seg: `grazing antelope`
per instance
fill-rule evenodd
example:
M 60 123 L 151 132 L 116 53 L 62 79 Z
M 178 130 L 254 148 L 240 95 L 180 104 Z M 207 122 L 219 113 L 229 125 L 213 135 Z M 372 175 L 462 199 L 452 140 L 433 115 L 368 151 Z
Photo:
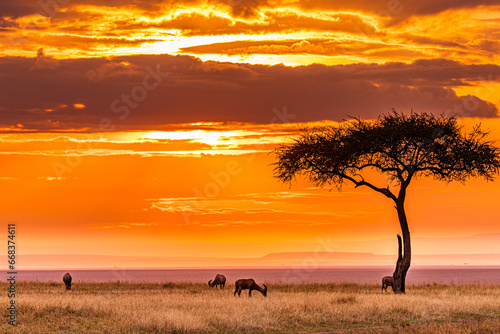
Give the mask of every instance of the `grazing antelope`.
M 225 287 L 226 279 L 227 278 L 223 275 L 217 274 L 214 280 L 210 280 L 208 283 L 209 286 L 212 287 L 216 286 L 214 287 L 220 286 L 221 289 Z
M 256 283 L 253 279 L 249 278 L 251 279 L 240 279 L 235 282 L 235 289 L 234 296 L 235 296 L 237 292 L 239 297 L 241 295 L 241 291 L 244 290 L 248 289 L 249 291 L 249 295 L 251 298 L 251 294 L 252 290 L 256 290 L 260 292 L 264 297 L 267 297 L 267 286 L 263 283 L 264 288 L 262 288 L 258 285 Z
M 65 273 L 67 274 L 64 274 L 63 278 L 63 282 L 64 282 L 66 286 L 66 290 L 71 290 L 72 283 L 70 282 L 72 282 L 72 278 L 70 274 L 69 273 Z
M 394 281 L 392 276 L 384 276 L 382 279 L 382 291 L 387 291 L 387 287 L 391 286 L 392 287 L 394 288 Z

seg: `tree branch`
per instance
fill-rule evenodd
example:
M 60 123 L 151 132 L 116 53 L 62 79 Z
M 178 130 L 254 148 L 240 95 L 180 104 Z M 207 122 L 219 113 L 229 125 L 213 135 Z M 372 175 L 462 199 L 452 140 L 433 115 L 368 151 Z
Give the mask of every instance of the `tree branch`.
M 338 176 L 343 179 L 346 179 L 354 183 L 356 188 L 360 186 L 366 186 L 378 192 L 383 194 L 397 203 L 397 198 L 389 189 L 389 187 L 385 188 L 380 188 L 370 183 L 365 181 L 363 177 L 361 181 L 359 181 L 350 176 L 346 174 L 329 170 L 323 170 L 319 168 L 316 164 L 306 157 L 305 159 L 318 173 L 325 174 L 330 174 Z
M 389 190 L 389 187 L 385 188 L 381 188 L 377 187 L 370 183 L 365 181 L 364 179 L 360 181 L 358 181 L 348 175 L 342 174 L 341 175 L 337 174 L 341 177 L 346 179 L 354 183 L 356 188 L 360 186 L 366 186 L 374 190 L 383 194 L 387 197 L 391 199 L 396 202 L 397 200 L 396 196 Z

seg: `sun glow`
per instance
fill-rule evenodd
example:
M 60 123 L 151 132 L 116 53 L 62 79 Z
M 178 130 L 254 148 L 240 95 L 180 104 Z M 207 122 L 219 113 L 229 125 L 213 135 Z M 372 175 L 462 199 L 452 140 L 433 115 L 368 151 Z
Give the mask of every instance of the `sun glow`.
M 172 132 L 158 131 L 147 133 L 140 137 L 143 139 L 164 140 L 187 140 L 189 141 L 203 143 L 214 146 L 221 145 L 229 145 L 235 143 L 229 138 L 242 135 L 239 131 L 216 131 L 194 130 L 189 131 L 174 131 Z

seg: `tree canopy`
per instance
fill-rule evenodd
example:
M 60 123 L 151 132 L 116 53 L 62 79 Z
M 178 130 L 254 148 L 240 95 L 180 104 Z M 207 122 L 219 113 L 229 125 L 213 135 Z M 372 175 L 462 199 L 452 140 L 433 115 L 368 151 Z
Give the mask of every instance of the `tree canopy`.
M 399 197 L 387 187 L 378 187 L 364 179 L 363 171 L 372 168 L 387 175 L 400 186 L 400 191 L 404 191 L 412 179 L 419 176 L 430 176 L 443 181 L 464 181 L 471 177 L 482 177 L 490 181 L 498 173 L 500 166 L 499 150 L 489 141 L 485 140 L 487 133 L 477 126 L 468 134 L 462 134 L 462 128 L 454 117 L 436 116 L 427 113 L 406 115 L 394 112 L 380 116 L 378 120 L 372 121 L 356 119 L 333 126 L 303 130 L 301 136 L 291 144 L 280 145 L 275 151 L 278 160 L 275 164 L 275 177 L 285 182 L 290 182 L 301 174 L 318 186 L 333 185 L 340 189 L 347 180 L 358 186 L 367 186 L 395 200 Z

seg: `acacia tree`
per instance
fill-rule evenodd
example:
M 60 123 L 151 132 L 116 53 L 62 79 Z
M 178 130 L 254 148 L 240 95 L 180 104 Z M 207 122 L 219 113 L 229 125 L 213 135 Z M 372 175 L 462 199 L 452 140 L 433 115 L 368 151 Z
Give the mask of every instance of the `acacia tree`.
M 274 171 L 274 176 L 284 182 L 289 184 L 300 174 L 317 186 L 336 186 L 340 191 L 344 183 L 350 183 L 357 187 L 365 186 L 384 195 L 394 201 L 401 229 L 403 239 L 398 235 L 399 252 L 394 273 L 394 293 L 405 293 L 405 278 L 411 263 L 411 239 L 405 209 L 405 201 L 408 187 L 413 179 L 420 176 L 429 176 L 439 180 L 464 182 L 470 177 L 481 177 L 491 181 L 500 169 L 500 150 L 484 139 L 488 133 L 475 126 L 469 134 L 462 134 L 462 128 L 454 117 L 436 116 L 426 113 L 405 115 L 394 110 L 391 114 L 382 115 L 375 121 L 357 119 L 334 126 L 303 130 L 299 138 L 290 144 L 282 144 L 275 149 L 277 160 Z M 374 170 L 387 176 L 388 182 L 383 186 L 377 185 L 372 181 L 364 179 L 368 170 Z

